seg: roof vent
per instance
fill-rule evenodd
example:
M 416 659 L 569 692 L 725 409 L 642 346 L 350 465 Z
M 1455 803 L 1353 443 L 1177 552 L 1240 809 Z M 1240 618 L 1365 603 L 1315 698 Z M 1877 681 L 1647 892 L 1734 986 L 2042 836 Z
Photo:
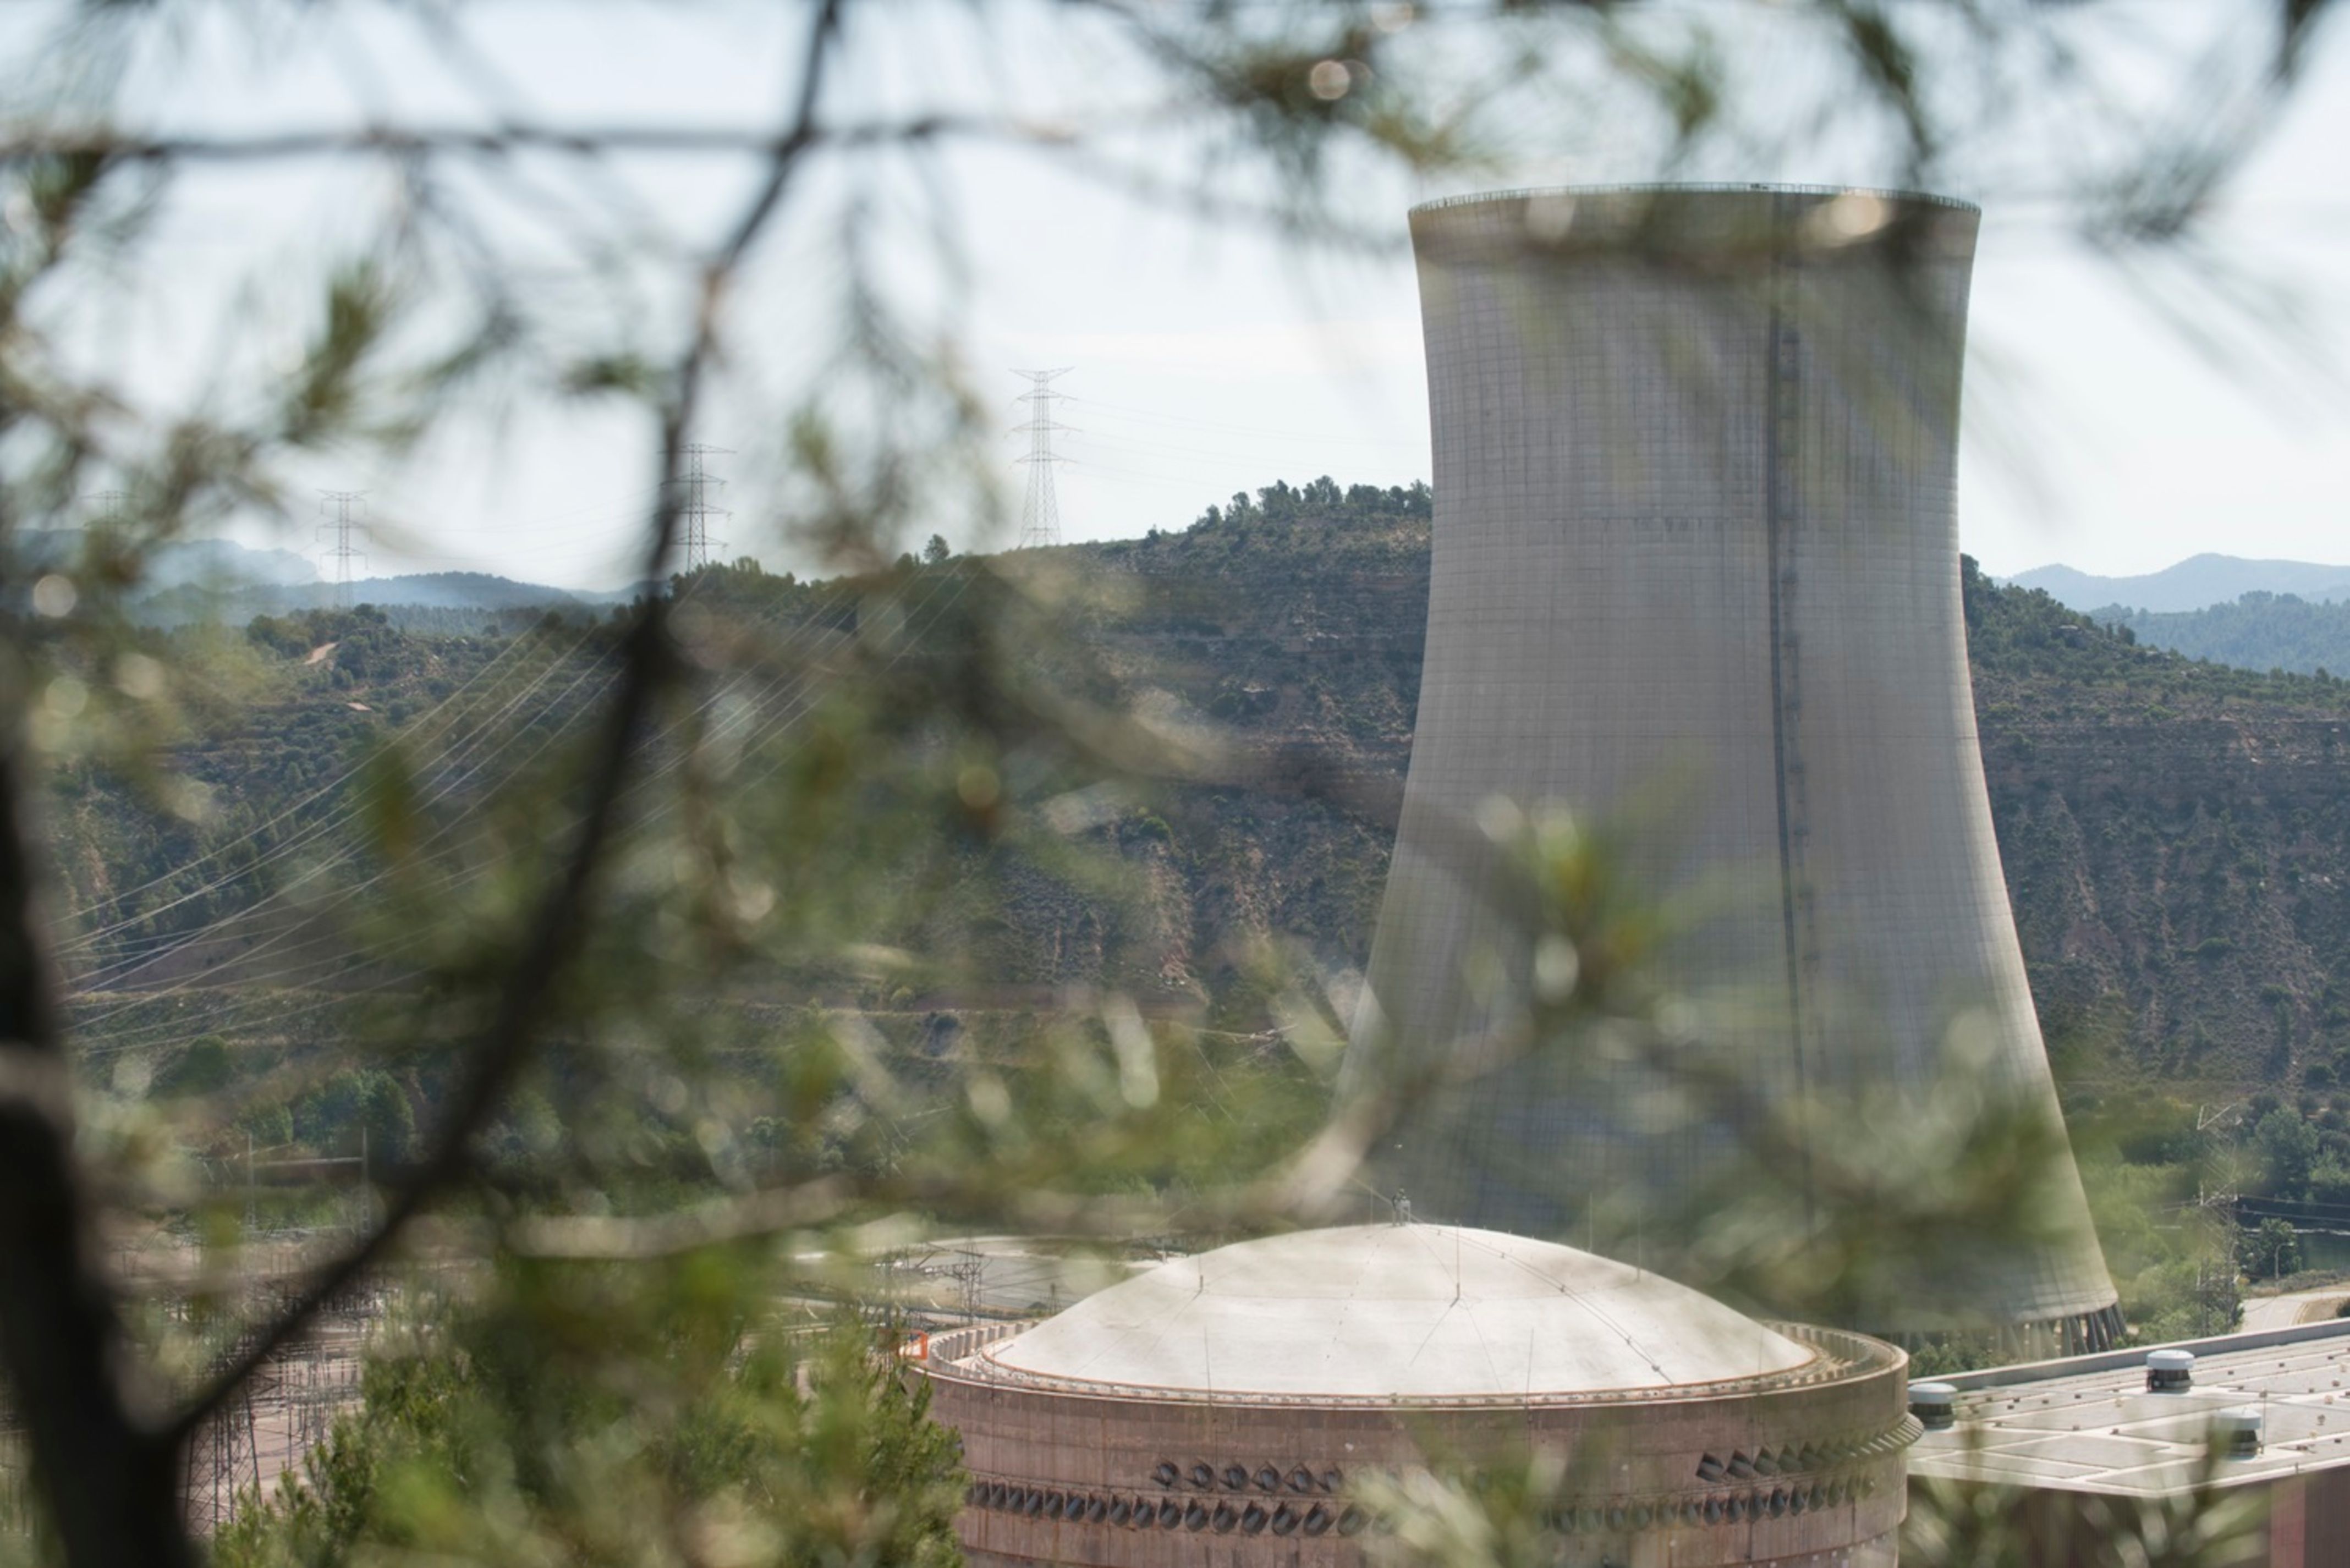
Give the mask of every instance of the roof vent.
M 2220 1452 L 2230 1458 L 2251 1458 L 2261 1452 L 2264 1423 L 2262 1412 L 2257 1407 L 2244 1407 L 2220 1412 L 2213 1420 L 2213 1445 Z
M 2149 1352 L 2146 1358 L 2147 1377 L 2146 1386 L 2148 1392 L 2158 1393 L 2184 1392 L 2191 1386 L 2195 1357 L 2191 1352 L 2166 1349 Z
M 1911 1383 L 1908 1387 L 1908 1409 L 1928 1430 L 1947 1429 L 1953 1426 L 1956 1418 L 1954 1385 L 1943 1382 L 1926 1381 Z

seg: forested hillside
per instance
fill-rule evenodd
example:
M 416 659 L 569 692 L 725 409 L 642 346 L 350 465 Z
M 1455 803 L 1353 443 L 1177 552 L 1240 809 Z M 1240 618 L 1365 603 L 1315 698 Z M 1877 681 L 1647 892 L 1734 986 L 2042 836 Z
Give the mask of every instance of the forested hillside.
M 2292 594 L 2253 591 L 2230 602 L 2188 611 L 2152 611 L 2111 605 L 2092 612 L 2099 623 L 2126 628 L 2139 641 L 2196 658 L 2262 671 L 2275 669 L 2300 673 L 2350 670 L 2350 601 L 2313 601 Z
M 2350 688 L 2330 677 L 2253 674 L 2156 652 L 2034 591 L 1996 587 L 1968 564 L 1965 587 L 1986 768 L 2017 918 L 2043 1019 L 2075 1076 L 2149 1072 L 2185 1080 L 2325 1089 L 2350 1074 L 2350 792 L 2343 788 Z M 1230 740 L 1226 784 L 1170 787 L 1119 803 L 1088 826 L 1139 874 L 1122 898 L 1035 867 L 1009 877 L 1003 908 L 990 911 L 985 968 L 1003 993 L 1096 980 L 1128 985 L 1159 1007 L 1206 1006 L 1248 1024 L 1251 956 L 1275 940 L 1336 970 L 1361 963 L 1372 932 L 1411 734 L 1427 593 L 1429 493 L 1317 483 L 1213 507 L 1188 530 L 1066 550 L 1095 586 L 1082 628 L 1112 679 Z M 183 763 L 213 804 L 180 817 L 141 804 L 123 784 L 66 768 L 52 796 L 59 854 L 78 905 L 109 904 L 109 932 L 70 949 L 127 988 L 207 974 L 223 986 L 266 982 L 268 971 L 237 955 L 297 940 L 263 919 L 177 951 L 172 944 L 299 876 L 307 796 L 334 784 L 376 737 L 421 725 L 442 758 L 424 784 L 461 792 L 494 766 L 556 742 L 597 688 L 598 637 L 584 620 L 500 635 L 436 638 L 366 613 L 260 619 L 244 635 L 171 633 L 244 695 L 182 746 Z M 829 589 L 768 578 L 710 589 L 822 612 Z M 498 701 L 452 719 L 436 706 L 476 679 Z M 951 586 L 970 562 L 908 563 L 899 572 Z M 174 859 L 226 846 L 203 876 L 175 877 Z
M 2118 1067 L 2224 1082 L 2334 1084 L 2350 1038 L 2350 687 L 2333 676 L 2262 675 L 2147 649 L 2036 593 L 1993 588 L 1970 571 L 1969 607 L 1979 720 L 2002 855 L 2037 1000 L 2050 1034 Z

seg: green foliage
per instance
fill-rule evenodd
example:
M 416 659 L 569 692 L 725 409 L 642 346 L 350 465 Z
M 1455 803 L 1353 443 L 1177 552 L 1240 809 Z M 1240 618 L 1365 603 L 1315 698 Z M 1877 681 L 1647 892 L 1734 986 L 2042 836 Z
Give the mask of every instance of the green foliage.
M 2139 1162 L 2117 1157 L 2100 1144 L 2093 1126 L 2083 1141 L 2079 1167 L 2108 1268 L 2114 1279 L 2125 1318 L 2141 1343 L 2160 1343 L 2229 1332 L 2237 1326 L 2241 1305 L 2230 1222 L 2225 1214 L 2196 1208 L 2193 1162 Z
M 2080 1568 L 2248 1568 L 2266 1559 L 2270 1489 L 2223 1486 L 2227 1459 L 2216 1448 L 2184 1484 L 2162 1496 L 2137 1497 L 2036 1491 L 2027 1487 L 1928 1480 L 1913 1482 L 1899 1546 L 1900 1562 L 1958 1568 L 2011 1568 L 2015 1565 L 2058 1562 Z
M 294 1125 L 290 1108 L 282 1103 L 256 1105 L 248 1109 L 238 1118 L 237 1127 L 250 1137 L 256 1147 L 276 1149 L 291 1144 L 295 1138 Z
M 926 1418 L 928 1386 L 898 1371 L 893 1342 L 852 1318 L 827 1324 L 774 1305 L 774 1270 L 750 1252 L 697 1253 L 674 1266 L 504 1264 L 481 1298 L 413 1311 L 368 1365 L 363 1402 L 267 1501 L 253 1500 L 213 1543 L 216 1568 L 307 1568 L 398 1555 L 503 1563 L 792 1562 L 949 1568 L 960 1561 L 951 1525 L 962 1497 L 957 1441 Z
M 1253 499 L 1245 492 L 1234 493 L 1228 507 L 1209 506 L 1190 528 L 1193 535 L 1222 529 L 1241 530 L 1260 524 L 1323 524 L 1414 519 L 1425 522 L 1432 516 L 1432 491 L 1425 482 L 1387 488 L 1354 483 L 1342 492 L 1335 480 L 1326 474 L 1297 489 L 1280 480 L 1257 491 Z
M 2332 672 L 2350 671 L 2350 601 L 2309 601 L 2293 594 L 2253 591 L 2234 602 L 2191 611 L 2153 612 L 2114 606 L 2093 612 L 2097 623 L 2123 630 L 2137 642 L 2246 670 L 2281 670 L 2333 680 Z
M 379 1068 L 352 1068 L 337 1073 L 325 1085 L 294 1105 L 289 1118 L 296 1136 L 313 1147 L 346 1155 L 359 1153 L 362 1138 L 369 1158 L 384 1168 L 397 1167 L 413 1153 L 416 1137 L 416 1121 L 409 1093 L 391 1075 Z
M 2260 1190 L 2272 1195 L 2298 1198 L 2308 1192 L 2312 1173 L 2322 1147 L 2318 1132 L 2296 1111 L 2280 1107 L 2262 1116 L 2253 1128 L 2253 1139 L 2260 1163 Z
M 166 1096 L 214 1094 L 229 1085 L 232 1075 L 228 1043 L 220 1036 L 210 1033 L 199 1036 L 180 1052 L 155 1078 L 155 1092 Z
M 2244 1272 L 2252 1277 L 2277 1280 L 2300 1270 L 2302 1257 L 2298 1233 L 2289 1222 L 2272 1216 L 2260 1220 L 2256 1228 L 2244 1232 L 2239 1237 L 2238 1256 Z

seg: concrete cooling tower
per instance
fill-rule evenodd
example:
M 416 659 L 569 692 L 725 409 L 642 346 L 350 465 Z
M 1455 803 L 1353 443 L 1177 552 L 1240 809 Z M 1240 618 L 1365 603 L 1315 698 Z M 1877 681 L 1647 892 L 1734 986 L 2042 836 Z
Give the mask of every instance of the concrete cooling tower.
M 2063 1129 L 2002 881 L 1977 740 L 1965 649 L 1954 505 L 1963 337 L 1977 210 L 1934 197 L 1742 186 L 1527 192 L 1442 202 L 1412 213 L 1433 412 L 1435 523 L 1425 661 L 1408 791 L 1347 1081 L 1412 1084 L 1409 1112 L 1374 1154 L 1373 1180 L 1406 1189 L 1419 1218 L 1583 1241 L 1596 1212 L 1691 1213 L 1750 1157 L 1802 1188 L 1814 1155 L 1745 1134 L 1794 1124 L 1774 1109 L 1846 1105 L 1879 1123 L 1910 1114 L 1955 1068 L 2038 1120 L 2059 1154 L 2023 1236 L 1927 1251 L 1911 1307 L 1857 1306 L 1856 1328 L 1906 1332 L 1969 1324 L 2023 1331 L 2051 1347 L 2102 1347 L 2121 1324 Z M 1499 797 L 1621 827 L 1627 880 L 1698 915 L 1668 942 L 1661 966 L 1735 1081 L 1700 1112 L 1668 1112 L 1656 1062 L 1520 1051 L 1541 973 L 1524 923 L 1494 912 L 1494 862 L 1463 853 Z

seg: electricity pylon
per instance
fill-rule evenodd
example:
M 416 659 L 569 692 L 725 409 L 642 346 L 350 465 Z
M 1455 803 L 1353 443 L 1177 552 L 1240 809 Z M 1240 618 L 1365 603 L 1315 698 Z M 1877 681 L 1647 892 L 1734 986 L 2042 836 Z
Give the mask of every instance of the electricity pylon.
M 723 548 L 726 541 L 712 538 L 710 528 L 711 519 L 731 517 L 731 512 L 712 503 L 713 493 L 723 489 L 726 482 L 707 472 L 705 458 L 731 454 L 730 450 L 692 443 L 681 449 L 686 466 L 676 481 L 684 488 L 679 514 L 679 533 L 685 570 L 691 572 L 712 564 L 714 547 Z
M 322 555 L 333 565 L 338 607 L 348 609 L 351 605 L 354 560 L 365 562 L 368 555 L 354 545 L 354 535 L 366 538 L 369 534 L 364 520 L 363 492 L 321 492 L 321 512 L 332 511 L 330 518 L 317 526 L 317 535 L 332 540 Z
M 1028 468 L 1022 530 L 1016 546 L 1022 549 L 1055 546 L 1062 542 L 1054 473 L 1062 461 L 1053 451 L 1053 435 L 1072 431 L 1053 419 L 1053 404 L 1068 397 L 1054 390 L 1051 382 L 1070 371 L 1068 367 L 1055 369 L 1014 371 L 1029 379 L 1031 389 L 1016 400 L 1029 406 L 1030 419 L 1013 431 L 1030 435 L 1029 450 L 1019 461 Z

